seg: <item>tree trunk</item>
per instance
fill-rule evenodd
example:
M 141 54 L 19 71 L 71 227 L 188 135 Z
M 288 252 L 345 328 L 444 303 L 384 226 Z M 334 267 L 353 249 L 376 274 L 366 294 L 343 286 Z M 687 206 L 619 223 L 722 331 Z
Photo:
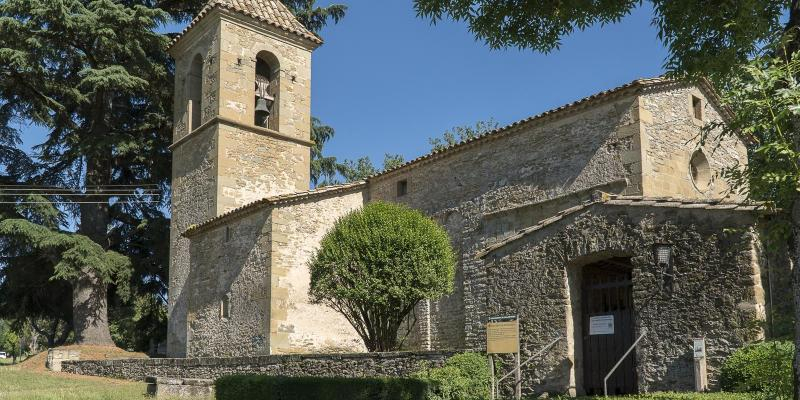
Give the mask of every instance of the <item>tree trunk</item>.
M 79 279 L 73 280 L 73 314 L 76 344 L 110 345 L 114 345 L 109 330 L 107 312 L 107 286 L 92 269 L 87 268 Z
M 75 343 L 80 344 L 114 345 L 109 331 L 107 309 L 107 284 L 92 265 L 86 265 L 82 270 L 81 276 L 72 282 L 73 314 L 73 328 L 75 332 Z M 104 249 L 108 249 L 108 229 L 110 222 L 108 195 L 103 194 L 100 189 L 107 186 L 111 180 L 111 149 L 100 148 L 87 153 L 85 157 L 85 183 L 87 191 L 97 193 L 86 197 L 85 203 L 80 204 L 80 225 L 77 233 L 85 235 Z M 92 124 L 92 136 L 99 140 L 108 134 L 108 128 L 105 121 L 105 95 L 100 91 L 95 100 L 95 118 Z
M 792 237 L 793 245 L 791 249 L 792 269 L 792 281 L 795 321 L 795 333 L 794 337 L 795 347 L 795 355 L 793 364 L 794 374 L 794 389 L 793 396 L 794 400 L 800 400 L 800 198 L 796 198 L 792 207 L 791 216 L 793 227 L 792 231 L 793 239 Z

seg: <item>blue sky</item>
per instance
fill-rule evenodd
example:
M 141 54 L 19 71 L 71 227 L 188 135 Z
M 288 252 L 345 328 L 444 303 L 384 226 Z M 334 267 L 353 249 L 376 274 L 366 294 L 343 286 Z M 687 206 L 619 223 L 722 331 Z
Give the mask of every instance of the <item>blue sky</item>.
M 666 50 L 656 37 L 656 29 L 651 26 L 652 13 L 647 3 L 618 24 L 577 32 L 564 40 L 560 50 L 545 55 L 529 51 L 508 50 L 494 51 L 475 39 L 463 23 L 444 21 L 435 25 L 416 17 L 412 1 L 339 0 L 349 6 L 348 14 L 339 24 L 326 27 L 321 34 L 326 42 L 313 55 L 312 113 L 336 129 L 336 137 L 325 146 L 325 154 L 352 159 L 368 154 L 379 167 L 385 153 L 400 153 L 408 160 L 430 151 L 428 137 L 439 135 L 450 127 L 493 118 L 503 125 L 641 77 L 657 76 L 662 73 Z M 41 141 L 45 132 L 34 127 L 25 131 L 25 147 Z

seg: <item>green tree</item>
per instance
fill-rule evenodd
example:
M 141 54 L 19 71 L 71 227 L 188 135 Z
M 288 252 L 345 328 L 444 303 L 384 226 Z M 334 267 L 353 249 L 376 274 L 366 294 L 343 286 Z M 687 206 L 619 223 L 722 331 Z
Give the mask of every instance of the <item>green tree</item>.
M 393 169 L 398 167 L 404 164 L 405 160 L 403 156 L 399 154 L 395 154 L 385 153 L 384 157 L 383 166 L 384 171 Z
M 361 337 L 369 351 L 392 351 L 401 347 L 408 333 L 398 335 L 399 327 L 418 303 L 426 299 L 435 299 L 452 292 L 455 267 L 455 255 L 448 236 L 443 228 L 420 212 L 402 205 L 376 202 L 368 205 L 341 218 L 323 238 L 319 249 L 310 262 L 311 281 L 309 295 L 313 302 L 326 305 L 345 316 Z
M 13 357 L 13 363 L 16 363 L 16 359 L 20 356 L 20 338 L 14 331 L 9 324 L 5 323 L 5 321 L 0 321 L 3 324 L 0 327 L 0 349 Z
M 342 4 L 333 4 L 323 7 L 317 6 L 315 0 L 284 0 L 283 2 L 295 16 L 299 22 L 312 32 L 317 33 L 331 21 L 337 23 L 344 17 L 347 10 L 347 6 Z
M 72 289 L 75 338 L 78 343 L 112 344 L 107 323 L 107 293 L 110 282 L 120 283 L 121 276 L 130 276 L 130 262 L 111 249 L 125 239 L 123 225 L 140 225 L 152 215 L 162 215 L 158 205 L 143 201 L 141 192 L 129 189 L 155 183 L 166 190 L 170 173 L 169 160 L 171 75 L 165 49 L 168 39 L 155 31 L 168 17 L 164 11 L 143 5 L 104 0 L 80 1 L 7 0 L 0 4 L 0 101 L 3 143 L 18 144 L 19 132 L 11 128 L 13 120 L 26 120 L 49 129 L 46 140 L 34 148 L 38 163 L 28 170 L 10 169 L 11 177 L 18 183 L 69 189 L 47 197 L 49 201 L 57 202 L 78 223 L 77 235 L 23 219 L 5 220 L 3 226 L 4 235 L 33 248 L 50 254 L 56 265 L 54 277 L 68 280 Z
M 336 170 L 344 178 L 345 182 L 353 182 L 365 179 L 382 171 L 389 170 L 404 164 L 404 157 L 399 154 L 395 154 L 385 153 L 382 170 L 377 169 L 369 157 L 362 157 L 357 160 L 345 160 L 343 163 L 337 164 Z
M 472 125 L 463 125 L 454 127 L 444 132 L 440 138 L 429 138 L 429 142 L 432 147 L 432 151 L 439 151 L 457 144 L 457 143 L 469 140 L 489 132 L 498 128 L 499 124 L 493 118 L 486 121 L 479 121 Z

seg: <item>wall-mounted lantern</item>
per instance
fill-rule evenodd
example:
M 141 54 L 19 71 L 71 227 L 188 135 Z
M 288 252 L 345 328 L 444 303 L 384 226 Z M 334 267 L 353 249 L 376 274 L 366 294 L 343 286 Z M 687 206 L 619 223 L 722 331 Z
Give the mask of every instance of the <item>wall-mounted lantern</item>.
M 665 291 L 670 292 L 672 291 L 674 278 L 675 278 L 674 273 L 672 246 L 667 244 L 656 244 L 654 252 L 657 266 L 661 274 L 662 287 Z

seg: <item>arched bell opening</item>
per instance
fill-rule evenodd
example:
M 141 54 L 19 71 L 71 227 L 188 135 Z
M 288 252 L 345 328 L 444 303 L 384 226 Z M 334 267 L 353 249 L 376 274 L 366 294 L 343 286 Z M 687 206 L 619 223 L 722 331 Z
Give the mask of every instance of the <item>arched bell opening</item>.
M 279 83 L 280 70 L 277 58 L 271 53 L 262 50 L 256 57 L 256 62 L 254 82 L 255 91 L 254 102 L 254 125 L 278 131 L 278 104 L 280 81 Z
M 190 132 L 198 128 L 201 124 L 202 105 L 203 61 L 201 54 L 197 54 L 192 61 L 187 78 L 187 110 L 189 130 Z

